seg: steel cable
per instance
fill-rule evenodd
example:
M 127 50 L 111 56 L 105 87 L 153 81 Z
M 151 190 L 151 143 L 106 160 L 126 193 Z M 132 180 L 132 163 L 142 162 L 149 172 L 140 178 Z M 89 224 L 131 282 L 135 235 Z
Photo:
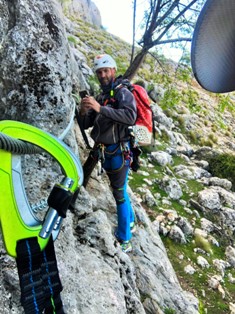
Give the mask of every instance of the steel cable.
M 0 149 L 1 149 L 17 154 L 34 154 L 41 153 L 44 151 L 43 150 L 35 145 L 18 139 L 12 138 L 12 137 L 0 132 Z M 72 97 L 73 108 L 72 113 L 69 124 L 68 125 L 64 131 L 57 137 L 61 140 L 63 140 L 69 131 L 72 127 L 75 114 L 76 104 L 75 100 Z
M 12 137 L 0 132 L 0 149 L 16 154 L 34 154 L 41 153 L 44 151 L 43 150 L 35 145 L 18 139 L 12 138 Z

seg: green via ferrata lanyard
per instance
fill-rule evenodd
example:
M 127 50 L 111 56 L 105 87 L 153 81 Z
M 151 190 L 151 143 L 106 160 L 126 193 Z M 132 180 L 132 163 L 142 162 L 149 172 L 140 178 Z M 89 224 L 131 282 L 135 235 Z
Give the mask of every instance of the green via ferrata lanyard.
M 56 311 L 54 301 L 61 306 L 61 302 L 58 298 L 59 293 L 62 289 L 59 280 L 58 273 L 55 279 L 51 275 L 57 268 L 53 246 L 53 241 L 57 236 L 60 230 L 62 220 L 66 217 L 66 212 L 74 196 L 83 182 L 83 170 L 79 159 L 70 149 L 67 145 L 52 135 L 35 127 L 21 122 L 4 120 L 0 122 L 0 132 L 12 138 L 33 144 L 50 154 L 60 165 L 64 175 L 64 179 L 55 185 L 48 199 L 49 208 L 43 222 L 38 220 L 35 216 L 29 203 L 26 195 L 21 172 L 20 154 L 14 154 L 4 149 L 0 149 L 0 220 L 4 243 L 8 254 L 16 258 L 20 280 L 21 288 L 21 301 L 26 313 L 41 313 L 42 309 L 46 304 L 41 295 L 42 291 L 41 286 L 37 295 L 34 289 L 40 281 L 37 277 L 34 281 L 33 277 L 37 272 L 40 279 L 44 276 L 41 284 L 43 285 L 47 295 L 44 299 L 50 299 L 49 313 L 53 309 L 53 313 L 63 313 L 63 310 Z M 37 255 L 44 259 L 43 264 L 49 270 L 47 276 L 40 274 L 40 264 L 38 261 Z M 31 291 L 24 292 L 27 281 L 33 282 Z M 60 288 L 53 289 L 53 285 L 56 286 L 56 280 Z M 45 285 L 45 279 L 48 282 L 55 280 L 49 285 Z M 36 266 L 32 263 L 34 256 L 37 264 Z M 53 269 L 49 269 L 49 264 L 54 264 Z M 32 292 L 34 295 L 29 299 L 28 294 Z M 33 270 L 34 266 L 37 271 Z M 25 301 L 31 299 L 33 301 Z

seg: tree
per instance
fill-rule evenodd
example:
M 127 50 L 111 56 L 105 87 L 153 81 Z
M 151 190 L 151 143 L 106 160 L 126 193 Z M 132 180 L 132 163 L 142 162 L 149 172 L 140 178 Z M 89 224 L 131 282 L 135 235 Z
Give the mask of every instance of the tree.
M 144 23 L 144 33 L 140 42 L 138 44 L 142 47 L 134 57 L 134 53 L 132 49 L 132 59 L 129 67 L 123 76 L 131 80 L 137 72 L 144 59 L 147 54 L 153 47 L 169 43 L 180 43 L 188 41 L 191 41 L 191 39 L 197 16 L 206 0 L 149 0 L 149 9 L 145 12 Z M 135 21 L 136 0 L 134 0 L 134 8 L 133 21 Z M 133 41 L 135 37 L 133 34 Z

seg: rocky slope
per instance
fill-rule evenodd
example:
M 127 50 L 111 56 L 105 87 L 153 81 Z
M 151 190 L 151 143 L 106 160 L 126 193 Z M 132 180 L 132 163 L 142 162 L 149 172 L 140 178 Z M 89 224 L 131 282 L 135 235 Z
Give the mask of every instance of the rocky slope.
M 101 313 L 164 313 L 194 314 L 199 313 L 199 301 L 194 290 L 190 292 L 182 288 L 177 278 L 159 234 L 167 235 L 171 233 L 173 240 L 183 243 L 187 237 L 196 231 L 190 221 L 182 221 L 175 211 L 167 212 L 163 204 L 172 199 L 181 199 L 183 181 L 170 179 L 173 170 L 185 179 L 206 179 L 205 184 L 211 186 L 201 193 L 195 203 L 202 211 L 222 209 L 232 222 L 234 213 L 233 196 L 229 182 L 213 181 L 204 163 L 190 160 L 195 150 L 180 132 L 179 125 L 161 111 L 160 107 L 156 107 L 156 124 L 159 134 L 166 132 L 171 140 L 168 152 L 162 151 L 159 156 L 153 152 L 149 157 L 148 170 L 157 163 L 161 165 L 163 175 L 156 184 L 161 183 L 169 197 L 162 198 L 158 208 L 163 209 L 163 216 L 155 215 L 153 223 L 140 203 L 150 209 L 157 201 L 157 196 L 150 191 L 151 181 L 143 182 L 141 191 L 136 195 L 130 190 L 132 200 L 138 220 L 138 227 L 133 239 L 134 252 L 127 255 L 122 253 L 113 235 L 116 219 L 115 206 L 106 176 L 97 176 L 96 170 L 86 190 L 81 188 L 74 211 L 68 213 L 59 236 L 55 244 L 61 280 L 64 287 L 62 296 L 66 312 L 78 314 Z M 60 136 L 69 124 L 74 114 L 72 93 L 76 93 L 79 89 L 89 88 L 95 84 L 88 78 L 92 73 L 90 61 L 97 52 L 117 50 L 116 57 L 122 56 L 122 61 L 127 56 L 129 47 L 120 40 L 116 47 L 117 39 L 107 34 L 105 43 L 100 30 L 89 26 L 78 20 L 74 10 L 81 13 L 80 18 L 87 9 L 91 8 L 91 15 L 86 20 L 100 26 L 99 14 L 93 19 L 94 5 L 89 1 L 74 1 L 68 2 L 19 0 L 9 4 L 2 0 L 0 4 L 1 9 L 0 60 L 0 120 L 12 119 L 28 123 L 52 133 L 56 136 Z M 22 156 L 26 189 L 30 204 L 34 205 L 46 197 L 61 173 L 59 167 L 46 155 L 32 157 Z M 1 236 L 0 238 L 1 283 L 0 287 L 1 313 L 23 313 L 20 303 L 20 292 L 15 260 L 6 254 Z M 76 122 L 63 139 L 84 162 L 87 153 Z M 174 153 L 187 158 L 187 166 L 173 169 L 168 166 Z M 198 116 L 185 112 L 184 121 L 191 121 L 194 116 L 194 128 L 202 126 Z M 226 260 L 233 268 L 233 246 Z M 123 61 L 118 66 L 125 68 L 128 61 Z M 161 92 L 155 86 L 155 98 Z M 207 263 L 201 258 L 199 263 Z M 139 173 L 144 179 L 146 174 Z M 174 223 L 169 225 L 169 218 Z M 183 203 L 185 208 L 190 205 Z M 164 175 L 168 172 L 168 178 Z M 226 203 L 226 209 L 222 206 Z
M 101 16 L 99 11 L 95 3 L 90 0 L 70 0 L 64 1 L 62 0 L 58 2 L 60 2 L 63 12 L 71 17 L 75 17 L 78 18 L 95 26 L 100 27 L 102 26 Z

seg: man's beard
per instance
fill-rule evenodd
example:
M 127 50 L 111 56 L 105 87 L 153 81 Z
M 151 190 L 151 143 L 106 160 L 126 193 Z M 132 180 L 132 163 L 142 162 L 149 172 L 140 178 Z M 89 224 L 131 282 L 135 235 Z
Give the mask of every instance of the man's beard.
M 106 87 L 110 85 L 112 81 L 112 78 L 107 79 L 109 78 L 102 78 L 99 80 L 102 87 Z

